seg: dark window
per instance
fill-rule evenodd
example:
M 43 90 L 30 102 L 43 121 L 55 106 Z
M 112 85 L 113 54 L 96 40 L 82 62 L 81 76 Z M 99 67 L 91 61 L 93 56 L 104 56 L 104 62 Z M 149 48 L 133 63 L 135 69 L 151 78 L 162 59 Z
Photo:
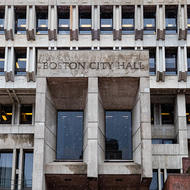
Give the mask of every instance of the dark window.
M 176 140 L 174 139 L 152 139 L 152 144 L 176 144 Z
M 187 48 L 187 65 L 188 69 L 187 67 L 188 71 L 188 75 L 190 75 L 190 48 Z
M 132 129 L 131 116 L 131 112 L 129 111 L 106 111 L 106 160 L 132 160 Z
M 4 70 L 5 56 L 4 49 L 0 49 L 0 75 L 4 75 Z
M 156 73 L 156 48 L 149 48 L 149 71 L 151 75 L 155 75 Z
M 83 130 L 83 111 L 59 111 L 58 113 L 58 117 L 57 136 L 57 155 L 56 153 L 57 160 L 81 160 L 83 156 Z
M 4 9 L 0 9 L 0 34 L 4 34 L 4 19 L 5 13 Z
M 187 17 L 187 23 L 188 33 L 190 33 L 190 6 L 188 6 L 187 9 L 187 15 L 188 19 Z
M 32 190 L 32 179 L 33 163 L 33 153 L 31 152 L 25 152 L 24 155 L 24 164 L 23 179 L 23 190 Z
M 112 34 L 113 30 L 113 6 L 101 6 L 100 9 L 100 17 L 101 33 L 104 34 Z
M 161 110 L 162 124 L 174 124 L 174 105 L 172 104 L 161 104 Z
M 37 23 L 36 22 L 37 27 L 36 30 L 37 34 L 48 34 L 48 12 L 46 7 L 42 7 L 44 8 L 40 8 L 36 10 L 36 21 Z
M 89 6 L 80 6 L 79 9 L 79 28 L 80 34 L 91 34 L 91 7 Z
M 15 33 L 18 34 L 26 34 L 26 8 L 20 7 L 16 7 L 15 10 Z
M 166 34 L 176 34 L 177 32 L 177 11 L 178 13 L 177 9 L 177 6 L 166 6 L 165 13 L 166 19 L 165 23 L 166 21 Z
M 166 48 L 165 53 L 165 58 L 166 70 L 166 74 L 169 75 L 176 75 L 177 73 L 177 48 Z
M 153 170 L 153 175 L 149 190 L 158 190 L 159 187 L 158 182 L 158 171 L 157 170 Z
M 12 120 L 12 105 L 0 105 L 0 124 L 11 124 Z
M 69 34 L 70 32 L 70 13 L 69 6 L 65 6 L 61 7 L 58 7 L 58 33 L 61 34 Z
M 144 9 L 144 34 L 155 34 L 156 30 L 156 7 L 154 6 L 145 6 Z
M 12 155 L 14 154 L 10 153 L 0 153 L 0 189 L 11 189 L 11 184 L 12 168 Z
M 186 114 L 187 124 L 190 124 L 190 104 L 186 104 Z
M 122 6 L 122 33 L 125 34 L 133 34 L 134 32 L 134 23 L 135 25 L 134 20 L 134 6 Z
M 18 48 L 20 49 L 15 49 L 15 61 L 16 59 L 15 66 L 15 74 L 18 75 L 26 75 L 26 49 L 22 49 Z
M 32 124 L 32 105 L 21 105 L 20 112 L 20 124 Z
M 167 169 L 167 175 L 178 174 L 180 174 L 180 169 Z
M 151 104 L 151 124 L 154 124 L 154 104 Z

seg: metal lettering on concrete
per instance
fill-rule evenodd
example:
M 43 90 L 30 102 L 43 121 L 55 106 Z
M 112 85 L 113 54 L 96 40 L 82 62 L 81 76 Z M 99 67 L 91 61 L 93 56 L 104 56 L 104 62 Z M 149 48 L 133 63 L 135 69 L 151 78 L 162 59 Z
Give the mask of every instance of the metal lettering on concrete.
M 62 50 L 54 51 L 42 50 L 38 50 L 38 68 L 37 72 L 38 76 L 43 77 L 119 77 L 125 76 L 136 77 L 149 76 L 148 52 L 149 51 L 66 51 Z

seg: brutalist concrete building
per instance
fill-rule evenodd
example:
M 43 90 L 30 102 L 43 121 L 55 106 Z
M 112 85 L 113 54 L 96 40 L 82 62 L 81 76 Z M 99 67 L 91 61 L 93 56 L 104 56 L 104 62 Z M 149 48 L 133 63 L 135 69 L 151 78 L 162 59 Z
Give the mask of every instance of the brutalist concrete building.
M 190 170 L 190 98 L 190 0 L 24 0 L 0 0 L 0 190 L 150 190 L 189 189 L 188 183 Z

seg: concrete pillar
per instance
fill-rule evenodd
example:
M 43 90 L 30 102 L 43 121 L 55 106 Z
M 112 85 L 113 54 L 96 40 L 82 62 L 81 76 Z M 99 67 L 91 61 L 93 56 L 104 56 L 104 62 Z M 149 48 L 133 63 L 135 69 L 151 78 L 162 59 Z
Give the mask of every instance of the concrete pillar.
M 165 40 L 165 5 L 157 5 L 156 21 L 157 35 L 157 40 Z
M 135 40 L 143 40 L 143 5 L 135 5 Z
M 98 78 L 88 78 L 88 84 L 87 111 L 88 109 L 87 116 L 87 133 L 88 137 L 87 148 L 87 157 L 88 155 L 87 164 L 87 177 L 97 178 L 98 176 L 98 156 L 99 158 L 98 151 Z
M 35 40 L 36 28 L 36 17 L 35 6 L 28 5 L 27 7 L 26 22 L 26 28 L 27 40 Z
M 24 158 L 23 159 L 24 155 L 23 148 L 20 149 L 19 165 L 19 172 L 18 183 L 19 181 L 18 186 L 18 190 L 22 190 L 24 179 L 23 173 L 23 169 L 24 163 L 23 164 Z
M 176 132 L 178 139 L 178 140 L 180 147 L 180 155 L 183 157 L 187 157 L 188 155 L 188 147 L 187 132 L 186 115 L 186 103 L 185 94 L 177 94 L 176 103 L 176 116 L 175 120 L 176 128 Z
M 178 9 L 178 34 L 179 40 L 186 40 L 187 36 L 187 7 L 188 6 L 184 5 L 179 4 Z
M 92 7 L 92 40 L 100 40 L 100 6 L 94 5 Z
M 70 39 L 71 41 L 75 40 L 78 41 L 78 5 L 73 5 L 75 6 L 70 6 Z
M 12 165 L 12 170 L 11 183 L 11 190 L 14 190 L 15 183 L 16 169 L 16 148 L 14 148 L 13 152 Z
M 165 47 L 163 46 L 157 46 L 156 49 L 156 78 L 157 82 L 160 81 L 164 82 L 165 78 Z
M 57 6 L 53 5 L 49 5 L 48 10 L 48 34 L 50 42 L 52 40 L 57 40 Z
M 177 55 L 178 59 L 177 61 L 178 67 L 177 66 L 178 70 L 178 80 L 179 82 L 182 81 L 186 82 L 187 80 L 187 53 L 186 46 L 184 47 L 185 46 L 181 47 L 179 45 L 178 50 L 178 57 Z
M 141 157 L 142 173 L 142 177 L 145 178 L 152 178 L 152 143 L 151 139 L 152 139 L 151 135 L 151 131 L 150 112 L 150 83 L 149 78 L 141 77 L 140 80 L 140 85 L 139 89 L 140 97 L 140 112 L 141 138 Z
M 34 159 L 33 164 L 34 162 L 33 168 L 33 172 L 32 189 L 35 190 L 45 190 L 45 184 L 44 167 L 44 163 L 45 157 L 44 159 L 45 143 L 45 123 L 46 99 L 47 83 L 46 78 L 39 78 L 37 79 L 36 98 L 36 106 L 35 125 L 34 144 Z

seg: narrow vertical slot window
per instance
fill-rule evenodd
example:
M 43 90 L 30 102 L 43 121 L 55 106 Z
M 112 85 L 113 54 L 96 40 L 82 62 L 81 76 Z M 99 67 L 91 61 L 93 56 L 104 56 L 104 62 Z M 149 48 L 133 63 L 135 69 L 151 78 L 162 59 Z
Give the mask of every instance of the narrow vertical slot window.
M 15 62 L 16 60 L 15 65 L 15 74 L 18 75 L 26 75 L 26 49 L 24 48 L 22 49 L 18 48 L 20 49 L 15 49 Z
M 18 34 L 26 34 L 26 8 L 24 7 L 16 7 L 15 10 L 15 33 Z

